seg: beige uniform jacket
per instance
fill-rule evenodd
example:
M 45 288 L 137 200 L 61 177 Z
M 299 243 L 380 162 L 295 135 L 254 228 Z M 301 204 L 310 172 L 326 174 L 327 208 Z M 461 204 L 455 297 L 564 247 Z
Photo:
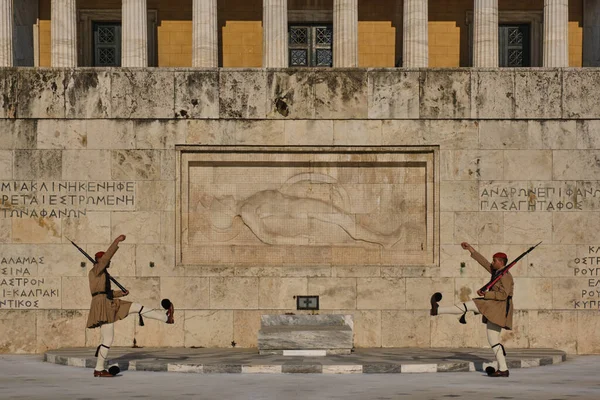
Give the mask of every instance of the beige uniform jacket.
M 109 300 L 105 294 L 98 294 L 92 297 L 87 323 L 87 328 L 95 328 L 107 323 L 111 323 L 124 318 L 128 315 L 131 304 L 131 302 L 116 299 L 123 296 L 123 291 L 117 290 L 113 292 L 114 299 Z M 118 249 L 118 244 L 114 242 L 102 257 L 98 261 L 90 271 L 88 275 L 89 279 L 90 293 L 105 292 L 106 276 L 104 272 L 111 259 Z
M 512 275 L 508 272 L 488 291 L 485 294 L 483 298 L 472 299 L 483 316 L 483 323 L 489 321 L 505 329 L 511 330 L 513 317 L 513 304 L 512 299 L 514 287 L 514 283 Z M 491 274 L 491 263 L 483 256 L 479 253 L 475 251 L 470 255 Z

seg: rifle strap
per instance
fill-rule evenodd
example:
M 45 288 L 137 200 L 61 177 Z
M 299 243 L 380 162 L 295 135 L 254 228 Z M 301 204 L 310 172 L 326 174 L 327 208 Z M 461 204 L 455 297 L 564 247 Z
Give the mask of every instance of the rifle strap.
M 105 276 L 105 291 L 108 299 L 111 300 L 114 298 L 111 287 L 111 277 L 107 270 L 105 268 L 104 272 Z
M 506 316 L 508 316 L 510 309 L 511 302 L 512 296 L 508 296 L 507 298 L 506 307 Z

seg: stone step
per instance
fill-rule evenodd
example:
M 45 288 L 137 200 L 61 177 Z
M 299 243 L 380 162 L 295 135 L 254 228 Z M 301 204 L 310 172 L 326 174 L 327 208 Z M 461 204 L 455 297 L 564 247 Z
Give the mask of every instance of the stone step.
M 346 330 L 352 332 L 352 330 L 349 326 L 345 325 L 328 325 L 324 326 L 312 325 L 295 325 L 293 326 L 272 326 L 262 327 L 260 331 L 267 333 L 268 332 L 280 332 L 303 331 L 344 331 Z
M 305 325 L 328 326 L 341 326 L 346 325 L 353 328 L 353 315 L 328 314 L 323 315 L 261 315 L 261 327 L 276 326 L 290 326 Z
M 311 327 L 301 326 L 301 329 L 291 329 L 287 327 L 277 327 L 261 329 L 258 335 L 258 348 L 261 350 L 276 350 L 327 349 L 351 349 L 353 345 L 353 334 L 352 330 L 345 327 Z

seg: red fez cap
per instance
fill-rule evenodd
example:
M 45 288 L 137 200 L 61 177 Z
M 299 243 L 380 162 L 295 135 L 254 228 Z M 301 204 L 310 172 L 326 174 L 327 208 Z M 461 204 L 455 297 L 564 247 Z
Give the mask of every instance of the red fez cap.
M 95 255 L 95 259 L 97 260 L 101 258 L 105 253 L 106 252 L 101 251 L 99 253 L 98 251 Z
M 502 252 L 498 252 L 493 255 L 493 258 L 507 259 L 508 258 L 506 254 Z

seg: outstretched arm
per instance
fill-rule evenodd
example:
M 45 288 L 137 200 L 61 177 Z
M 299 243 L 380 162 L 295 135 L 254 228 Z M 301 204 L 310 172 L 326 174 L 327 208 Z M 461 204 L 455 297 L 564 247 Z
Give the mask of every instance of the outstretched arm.
M 97 276 L 101 274 L 105 269 L 108 264 L 118 249 L 118 244 L 126 239 L 126 235 L 119 235 L 113 242 L 102 257 L 99 259 L 92 269 L 92 272 Z
M 469 251 L 471 255 L 472 258 L 474 259 L 483 267 L 489 272 L 491 273 L 491 263 L 482 255 L 475 250 L 470 244 L 466 242 L 462 242 L 461 245 L 462 248 Z

